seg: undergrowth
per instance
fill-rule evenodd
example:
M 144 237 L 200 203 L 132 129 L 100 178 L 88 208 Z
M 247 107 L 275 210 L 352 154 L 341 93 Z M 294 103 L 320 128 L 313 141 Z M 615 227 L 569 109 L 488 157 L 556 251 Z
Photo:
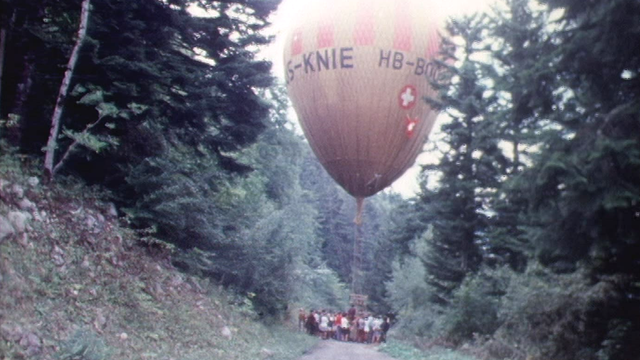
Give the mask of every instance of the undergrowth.
M 27 219 L 26 228 L 0 240 L 0 359 L 49 360 L 157 359 L 161 360 L 256 359 L 295 359 L 313 345 L 316 340 L 279 325 L 269 326 L 257 320 L 257 315 L 247 307 L 244 297 L 229 291 L 208 280 L 180 273 L 171 263 L 171 249 L 153 246 L 139 240 L 139 234 L 127 228 L 125 223 L 112 212 L 113 206 L 105 200 L 105 194 L 99 189 L 89 188 L 69 178 L 48 184 L 38 176 L 37 164 L 30 164 L 30 159 L 4 154 L 0 158 L 0 216 L 19 213 Z
M 441 347 L 433 347 L 429 349 L 422 350 L 408 344 L 392 340 L 380 346 L 380 350 L 399 360 L 476 360 L 476 358 L 468 356 L 453 350 Z

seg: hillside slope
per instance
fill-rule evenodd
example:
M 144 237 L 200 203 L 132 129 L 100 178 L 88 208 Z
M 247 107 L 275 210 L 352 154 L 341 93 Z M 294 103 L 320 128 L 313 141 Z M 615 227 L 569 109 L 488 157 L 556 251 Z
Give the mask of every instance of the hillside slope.
M 207 281 L 177 271 L 170 263 L 170 251 L 156 246 L 143 246 L 137 234 L 123 226 L 112 205 L 103 201 L 97 191 L 66 180 L 47 185 L 28 164 L 29 160 L 2 155 L 0 159 L 0 359 L 293 359 L 314 343 L 312 338 L 290 332 L 283 328 L 269 328 L 257 322 L 246 299 L 222 289 Z

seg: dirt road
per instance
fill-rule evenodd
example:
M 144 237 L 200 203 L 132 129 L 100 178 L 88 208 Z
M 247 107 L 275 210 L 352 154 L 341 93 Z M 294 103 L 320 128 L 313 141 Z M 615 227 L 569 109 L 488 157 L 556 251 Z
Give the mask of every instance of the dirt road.
M 322 341 L 309 353 L 299 358 L 298 360 L 356 360 L 360 359 L 365 360 L 394 360 L 384 353 L 377 351 L 377 346 L 373 345 L 359 344 L 326 340 L 327 341 Z

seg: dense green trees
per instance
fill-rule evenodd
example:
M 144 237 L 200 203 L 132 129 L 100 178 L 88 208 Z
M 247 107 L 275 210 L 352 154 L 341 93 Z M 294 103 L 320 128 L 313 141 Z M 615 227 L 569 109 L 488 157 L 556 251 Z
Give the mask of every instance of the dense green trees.
M 429 283 L 438 290 L 433 295 L 436 302 L 443 304 L 448 303 L 453 290 L 458 287 L 467 274 L 477 271 L 481 262 L 481 250 L 483 235 L 488 225 L 489 199 L 496 189 L 506 161 L 498 147 L 498 143 L 485 119 L 485 112 L 496 99 L 487 85 L 481 83 L 484 64 L 474 58 L 485 50 L 477 46 L 481 39 L 481 32 L 485 29 L 486 17 L 480 16 L 463 22 L 452 23 L 449 31 L 462 40 L 458 54 L 452 53 L 453 49 L 446 47 L 451 52 L 444 55 L 449 58 L 460 57 L 461 66 L 449 68 L 451 83 L 440 99 L 450 120 L 441 126 L 441 130 L 444 135 L 442 141 L 447 144 L 437 165 L 425 167 L 431 177 L 437 177 L 439 185 L 435 191 L 428 190 L 425 185 L 419 201 L 423 204 L 425 221 L 433 227 L 434 236 L 430 240 L 431 249 L 425 260 L 429 274 Z
M 299 179 L 303 160 L 311 156 L 286 121 L 287 104 L 282 90 L 274 85 L 269 62 L 255 58 L 257 49 L 270 40 L 262 31 L 268 25 L 267 18 L 279 1 L 93 1 L 87 15 L 86 39 L 76 43 L 82 2 L 73 0 L 28 4 L 18 1 L 2 0 L 2 112 L 2 140 L 24 153 L 40 156 L 46 141 L 57 95 L 74 45 L 78 44 L 78 59 L 70 74 L 69 90 L 61 96 L 60 136 L 55 136 L 53 165 L 62 162 L 57 174 L 81 176 L 88 182 L 108 187 L 131 225 L 176 247 L 176 265 L 214 278 L 248 296 L 261 313 L 280 314 L 289 301 L 309 300 L 307 293 L 293 289 L 293 285 L 308 281 L 330 285 L 321 297 L 312 300 L 319 306 L 343 301 L 347 297 L 336 276 L 324 266 L 317 240 L 317 214 L 308 191 L 302 188 Z
M 488 337 L 475 339 L 490 356 L 538 356 L 557 359 L 609 359 L 632 358 L 638 351 L 631 339 L 638 334 L 638 260 L 638 211 L 640 151 L 637 88 L 638 48 L 628 45 L 638 41 L 637 2 L 620 0 L 603 4 L 548 0 L 543 7 L 524 0 L 510 0 L 499 3 L 491 13 L 453 21 L 450 27 L 452 39 L 458 46 L 451 84 L 444 87 L 440 101 L 452 118 L 442 127 L 444 155 L 439 163 L 424 170 L 439 177 L 439 185 L 422 190 L 417 208 L 424 220 L 423 233 L 430 224 L 434 234 L 421 240 L 433 248 L 403 257 L 405 266 L 416 267 L 415 258 L 423 259 L 426 280 L 414 286 L 436 295 L 426 306 L 413 305 L 418 312 L 425 308 L 440 309 L 439 320 L 411 326 L 434 337 L 444 335 L 453 342 L 472 341 L 473 333 Z M 407 272 L 396 266 L 390 289 L 391 302 L 402 297 L 402 289 L 395 285 Z M 476 262 L 460 260 L 472 253 Z
M 637 269 L 640 251 L 640 187 L 640 124 L 638 96 L 639 90 L 636 70 L 640 65 L 640 49 L 627 45 L 639 40 L 640 34 L 634 15 L 640 8 L 635 1 L 615 1 L 587 6 L 565 1 L 547 1 L 551 8 L 565 8 L 563 16 L 559 21 L 558 38 L 562 45 L 555 68 L 559 85 L 556 95 L 563 97 L 555 103 L 555 111 L 551 119 L 560 129 L 551 140 L 533 170 L 537 175 L 529 190 L 534 194 L 531 213 L 540 224 L 534 228 L 530 236 L 543 244 L 544 254 L 550 262 L 558 258 L 583 261 L 594 283 L 615 281 L 615 290 L 605 301 L 617 304 L 613 308 L 602 304 L 597 308 L 601 315 L 588 317 L 593 331 L 599 335 L 603 346 L 599 353 L 602 358 L 625 358 L 637 353 L 639 347 L 628 340 L 640 334 L 638 306 L 640 302 Z
M 83 47 L 71 84 L 72 91 L 64 99 L 67 110 L 62 122 L 66 131 L 58 146 L 62 148 L 89 124 L 108 111 L 108 119 L 99 127 L 92 129 L 90 135 L 109 146 L 98 154 L 101 166 L 93 166 L 83 160 L 87 152 L 80 151 L 73 161 L 82 162 L 74 170 L 81 166 L 97 180 L 121 175 L 121 166 L 135 166 L 144 158 L 162 153 L 164 145 L 157 131 L 169 141 L 176 140 L 192 146 L 198 145 L 215 155 L 224 169 L 236 171 L 242 168 L 226 154 L 253 142 L 263 129 L 269 105 L 256 94 L 255 89 L 268 87 L 272 81 L 268 62 L 255 60 L 254 46 L 266 44 L 268 39 L 258 32 L 267 25 L 266 17 L 278 3 L 273 1 L 251 2 L 201 2 L 215 17 L 195 17 L 186 10 L 192 3 L 187 1 L 159 2 L 123 2 L 115 0 L 92 4 L 89 20 L 88 39 Z M 4 73 L 9 75 L 4 80 L 3 117 L 10 113 L 20 116 L 13 143 L 29 151 L 39 151 L 52 107 L 63 75 L 61 68 L 67 61 L 78 25 L 80 1 L 46 2 L 33 6 L 7 0 L 3 4 L 3 28 L 11 27 L 7 33 L 8 42 Z M 42 86 L 26 86 L 34 81 L 43 82 Z

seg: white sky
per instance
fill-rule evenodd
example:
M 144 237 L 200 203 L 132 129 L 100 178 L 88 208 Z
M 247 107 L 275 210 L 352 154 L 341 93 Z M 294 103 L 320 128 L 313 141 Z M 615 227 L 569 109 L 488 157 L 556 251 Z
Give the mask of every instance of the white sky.
M 271 20 L 273 24 L 271 30 L 276 37 L 275 43 L 263 52 L 263 55 L 274 63 L 273 71 L 276 76 L 281 77 L 284 73 L 282 61 L 283 56 L 284 38 L 286 32 L 287 26 L 292 20 L 297 12 L 304 8 L 311 1 L 324 1 L 322 0 L 283 0 L 277 11 L 273 16 Z M 495 0 L 435 0 L 438 4 L 443 15 L 454 17 L 479 11 L 487 10 Z M 417 178 L 420 171 L 420 167 L 416 165 L 408 169 L 404 175 L 391 185 L 392 190 L 399 193 L 404 197 L 410 197 L 416 194 L 419 189 Z M 435 161 L 436 157 L 427 153 L 423 153 L 418 157 L 417 164 L 423 164 Z M 438 138 L 439 127 L 437 122 L 430 136 L 430 142 L 434 139 Z M 293 121 L 297 121 L 295 118 L 295 113 L 291 110 Z M 391 1 L 401 1 L 399 0 L 388 0 Z

